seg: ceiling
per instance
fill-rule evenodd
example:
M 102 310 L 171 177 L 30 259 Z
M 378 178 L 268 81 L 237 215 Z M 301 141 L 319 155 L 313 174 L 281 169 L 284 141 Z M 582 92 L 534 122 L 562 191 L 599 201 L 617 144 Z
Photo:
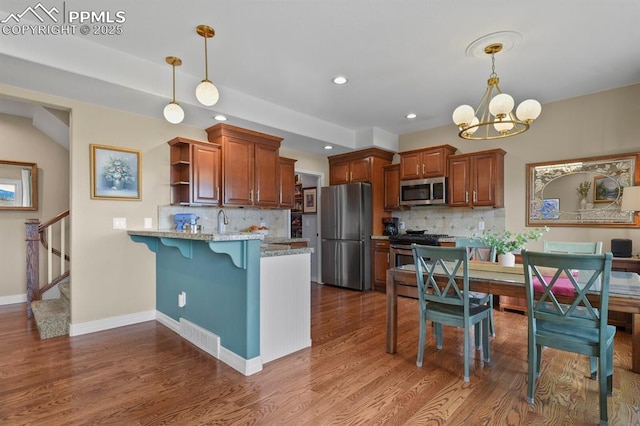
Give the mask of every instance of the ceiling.
M 418 0 L 192 0 L 178 3 L 165 0 L 111 1 L 71 0 L 3 0 L 0 6 L 0 38 L 0 83 L 26 88 L 161 118 L 164 105 L 171 99 L 171 66 L 165 62 L 165 56 L 179 56 L 184 64 L 176 70 L 176 98 L 186 111 L 185 124 L 206 128 L 216 123 L 212 117 L 219 113 L 229 116 L 229 123 L 285 137 L 283 144 L 303 151 L 326 154 L 321 148 L 328 143 L 336 147 L 332 154 L 373 145 L 393 150 L 399 135 L 451 124 L 451 112 L 462 103 L 477 105 L 492 67 L 488 55 L 466 56 L 466 47 L 481 36 L 501 31 L 514 31 L 522 36 L 511 49 L 496 55 L 496 68 L 502 90 L 512 95 L 517 102 L 533 97 L 543 104 L 640 82 L 640 0 L 543 0 L 534 2 L 454 0 L 446 1 Z M 41 24 L 27 6 L 34 8 L 39 4 L 59 20 L 70 18 L 69 11 L 107 12 L 112 19 L 124 16 L 120 35 L 80 35 L 78 22 L 75 35 L 6 34 L 28 24 Z M 204 41 L 194 30 L 199 23 L 213 26 L 217 35 L 208 41 L 209 77 L 220 89 L 220 101 L 213 107 L 199 106 L 193 90 L 204 76 Z M 330 81 L 335 75 L 347 75 L 349 83 L 339 87 Z M 411 121 L 404 117 L 409 112 L 419 116 Z M 43 25 L 55 24 L 47 16 Z

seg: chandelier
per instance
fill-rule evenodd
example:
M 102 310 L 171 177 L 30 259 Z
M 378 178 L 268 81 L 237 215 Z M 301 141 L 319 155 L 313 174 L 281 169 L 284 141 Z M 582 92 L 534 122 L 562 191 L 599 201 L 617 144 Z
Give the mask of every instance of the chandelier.
M 513 113 L 514 99 L 510 95 L 503 93 L 499 87 L 499 79 L 495 71 L 495 54 L 501 51 L 503 47 L 503 43 L 493 43 L 484 48 L 485 53 L 491 55 L 492 63 L 492 71 L 487 82 L 487 87 L 479 103 L 475 109 L 469 105 L 462 105 L 456 108 L 453 113 L 453 121 L 458 126 L 460 138 L 471 140 L 492 140 L 521 134 L 529 129 L 530 125 L 541 113 L 541 106 L 539 102 L 533 99 L 524 100 Z

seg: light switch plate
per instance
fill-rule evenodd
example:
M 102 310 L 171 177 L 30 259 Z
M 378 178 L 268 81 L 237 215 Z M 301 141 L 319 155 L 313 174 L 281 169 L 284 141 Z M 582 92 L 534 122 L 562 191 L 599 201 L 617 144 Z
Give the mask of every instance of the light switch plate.
M 113 228 L 114 230 L 119 229 L 127 229 L 126 218 L 113 218 Z

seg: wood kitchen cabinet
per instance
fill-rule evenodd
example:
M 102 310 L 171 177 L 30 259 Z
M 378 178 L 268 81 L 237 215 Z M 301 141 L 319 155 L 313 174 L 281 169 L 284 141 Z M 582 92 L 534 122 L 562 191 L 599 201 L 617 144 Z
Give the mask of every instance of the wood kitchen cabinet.
M 344 184 L 362 182 L 370 183 L 372 191 L 372 235 L 382 235 L 383 226 L 382 223 L 382 218 L 385 214 L 384 202 L 385 192 L 384 184 L 383 167 L 390 164 L 393 158 L 394 153 L 376 148 L 366 149 L 328 157 L 330 173 L 330 185 Z
M 168 142 L 170 146 L 170 170 L 171 204 L 176 205 L 210 205 L 215 206 L 220 205 L 221 173 L 221 146 L 217 144 L 180 137 L 176 137 Z
M 207 129 L 208 141 L 220 144 L 222 148 L 222 173 L 223 179 L 222 202 L 223 206 L 245 206 L 278 207 L 280 200 L 280 184 L 279 180 L 280 172 L 279 149 L 282 138 L 277 137 L 220 123 Z
M 423 178 L 448 176 L 448 160 L 449 156 L 455 153 L 457 149 L 449 145 L 442 145 L 424 149 L 408 151 L 399 153 L 400 157 L 400 179 L 404 180 L 419 179 Z
M 393 164 L 389 165 L 383 166 L 384 184 L 384 210 L 400 210 L 403 208 L 400 204 L 400 164 Z
M 282 157 L 280 157 L 279 177 L 280 189 L 280 196 L 279 207 L 287 209 L 293 209 L 295 205 L 295 162 L 298 160 Z
M 504 207 L 504 157 L 506 153 L 502 148 L 472 153 L 449 156 L 449 164 L 448 203 L 449 207 Z
M 390 243 L 388 239 L 371 239 L 372 248 L 371 252 L 372 260 L 372 290 L 386 292 L 386 273 L 390 266 Z

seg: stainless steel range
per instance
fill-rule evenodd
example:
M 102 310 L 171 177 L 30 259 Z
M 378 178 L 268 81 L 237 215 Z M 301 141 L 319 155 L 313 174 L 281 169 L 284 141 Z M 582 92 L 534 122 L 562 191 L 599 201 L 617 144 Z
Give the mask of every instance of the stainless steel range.
M 436 246 L 440 245 L 440 239 L 443 238 L 450 237 L 446 234 L 431 234 L 424 230 L 407 230 L 405 234 L 396 235 L 389 238 L 390 244 L 390 259 L 391 267 L 401 266 L 408 264 L 413 264 L 413 256 L 411 248 L 411 243 Z

